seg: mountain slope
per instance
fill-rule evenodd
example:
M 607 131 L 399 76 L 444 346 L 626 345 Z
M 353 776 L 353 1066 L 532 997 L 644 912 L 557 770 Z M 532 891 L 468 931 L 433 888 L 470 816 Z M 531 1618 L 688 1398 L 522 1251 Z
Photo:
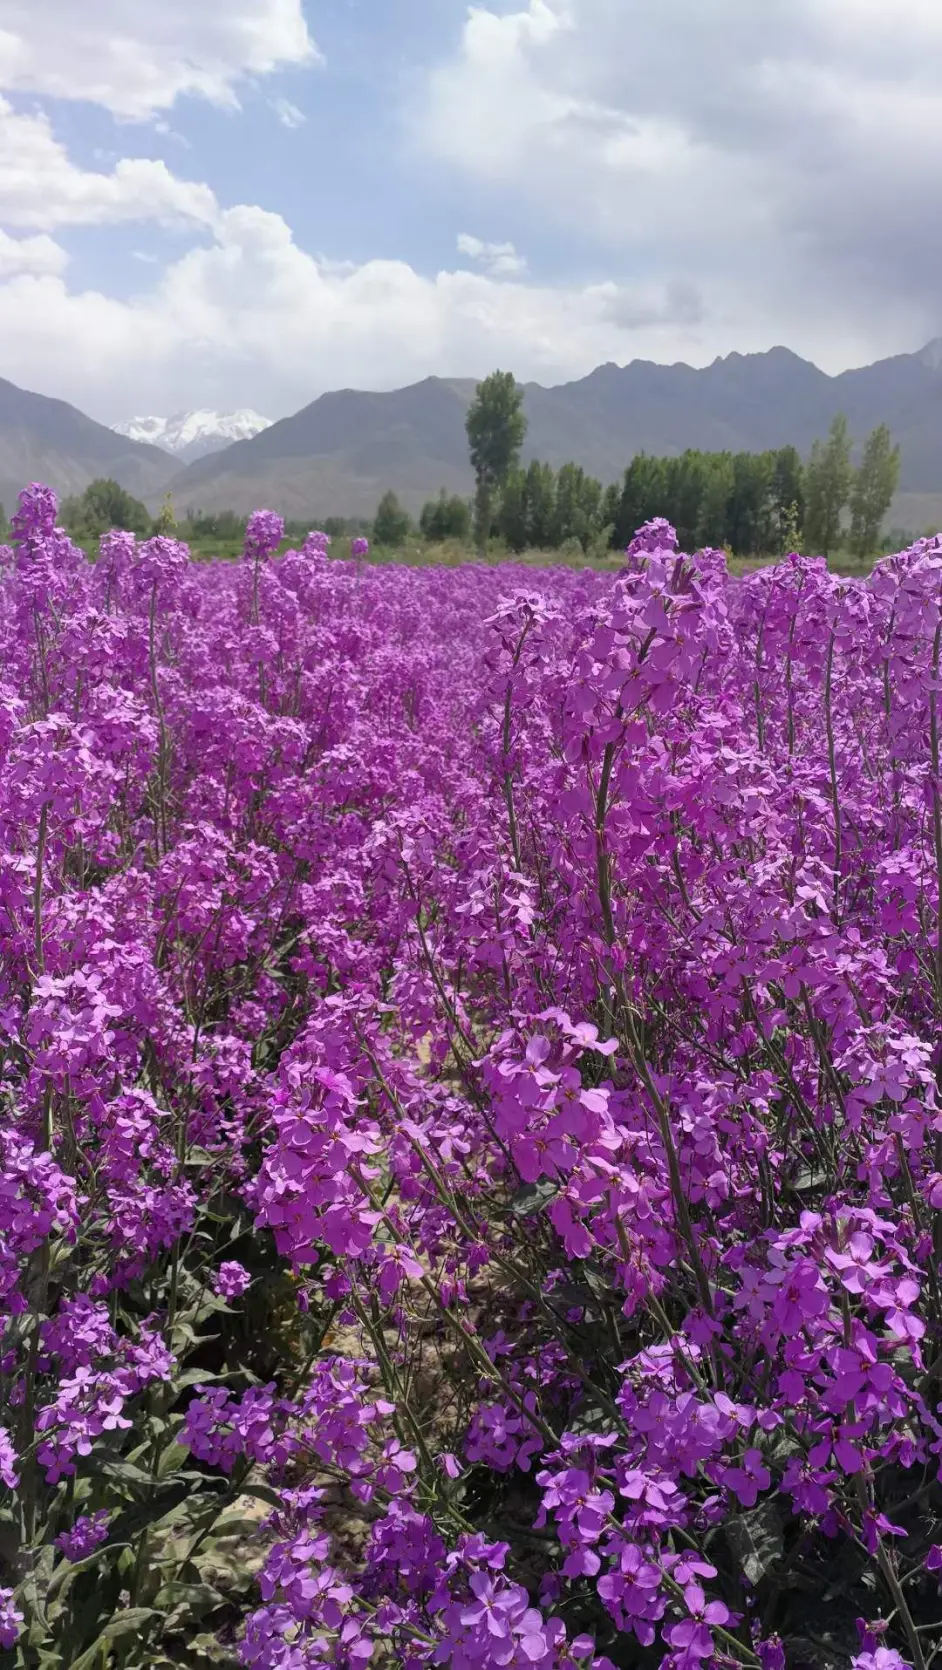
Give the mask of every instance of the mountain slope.
M 886 420 L 904 449 L 901 487 L 922 507 L 926 495 L 942 494 L 942 343 L 933 343 L 917 354 L 897 356 L 832 378 L 782 346 L 761 354 L 731 354 L 702 369 L 637 360 L 624 367 L 604 364 L 584 378 L 555 387 L 525 385 L 525 407 L 529 423 L 524 458 L 541 458 L 557 467 L 571 458 L 605 481 L 617 479 L 636 450 L 673 455 L 687 448 L 754 450 L 793 443 L 805 454 L 839 411 L 846 411 L 857 439 Z M 172 482 L 177 505 L 245 512 L 262 503 L 294 517 L 371 514 L 382 492 L 391 485 L 413 513 L 441 487 L 467 494 L 472 486 L 463 421 L 476 384 L 472 380 L 432 378 L 386 394 L 346 390 L 330 393 L 263 431 L 191 466 Z
M 93 478 L 112 477 L 135 496 L 149 500 L 160 493 L 178 466 L 165 452 L 120 436 L 67 403 L 26 391 L 0 378 L 0 501 L 9 515 L 15 507 L 20 490 L 34 479 L 52 486 L 61 497 L 81 492 Z
M 464 420 L 476 383 L 433 379 L 391 393 L 362 393 L 348 389 L 327 394 L 291 417 L 276 422 L 254 439 L 240 441 L 222 453 L 199 461 L 173 480 L 172 489 L 178 506 L 209 510 L 232 507 L 242 513 L 264 502 L 287 516 L 372 513 L 380 494 L 392 483 L 403 502 L 415 510 L 440 485 L 457 492 L 471 491 Z
M 270 420 L 247 408 L 229 413 L 219 413 L 205 408 L 174 415 L 170 418 L 150 416 L 133 418 L 114 426 L 114 432 L 137 441 L 159 446 L 186 464 L 224 449 L 239 440 L 252 438 L 270 426 Z

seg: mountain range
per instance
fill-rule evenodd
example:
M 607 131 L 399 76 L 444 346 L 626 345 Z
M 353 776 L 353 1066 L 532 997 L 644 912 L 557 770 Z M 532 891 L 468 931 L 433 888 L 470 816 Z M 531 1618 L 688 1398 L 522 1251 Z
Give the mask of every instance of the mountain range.
M 20 489 L 33 480 L 53 486 L 61 497 L 80 492 L 96 477 L 111 477 L 136 496 L 150 502 L 180 466 L 162 450 L 121 436 L 62 401 L 26 391 L 0 378 L 0 501 L 9 513 L 15 505 Z
M 256 413 L 188 413 L 174 419 L 136 419 L 112 431 L 60 401 L 26 392 L 0 379 L 0 500 L 10 509 L 20 487 L 29 480 L 46 480 L 61 493 L 79 492 L 95 475 L 111 475 L 153 508 L 171 491 L 178 513 L 188 509 L 249 511 L 262 505 L 295 519 L 372 514 L 382 492 L 391 486 L 412 513 L 441 488 L 466 495 L 472 487 L 464 422 L 476 386 L 473 380 L 432 377 L 408 387 L 381 393 L 346 390 L 326 393 L 293 415 L 269 424 Z M 805 455 L 838 411 L 846 413 L 857 441 L 885 421 L 903 450 L 900 489 L 890 513 L 890 525 L 915 531 L 942 524 L 942 338 L 915 353 L 898 355 L 832 377 L 784 347 L 749 355 L 732 353 L 703 368 L 638 361 L 600 366 L 584 378 L 553 387 L 524 385 L 528 432 L 523 456 L 559 465 L 572 459 L 606 482 L 617 479 L 636 450 L 675 455 L 688 447 L 755 451 L 792 443 Z
M 203 408 L 166 418 L 153 416 L 132 418 L 114 426 L 115 433 L 135 441 L 153 444 L 164 449 L 185 463 L 194 462 L 198 459 L 224 449 L 235 441 L 252 438 L 270 425 L 271 421 L 249 408 L 223 414 Z

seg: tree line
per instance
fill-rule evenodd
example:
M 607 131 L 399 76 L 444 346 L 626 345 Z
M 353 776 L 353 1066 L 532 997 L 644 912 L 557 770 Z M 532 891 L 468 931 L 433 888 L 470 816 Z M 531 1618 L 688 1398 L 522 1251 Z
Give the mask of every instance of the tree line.
M 575 464 L 566 464 L 558 471 L 536 461 L 524 469 L 518 461 L 526 434 L 523 392 L 510 373 L 495 372 L 480 384 L 467 416 L 467 434 L 475 477 L 474 534 L 480 548 L 496 533 L 515 552 L 529 547 L 553 548 L 577 539 L 584 549 L 602 540 L 613 548 L 623 547 L 642 523 L 663 515 L 676 527 L 681 547 L 723 546 L 742 556 L 779 553 L 801 545 L 828 556 L 845 540 L 861 558 L 878 548 L 882 524 L 899 481 L 900 453 L 885 424 L 875 429 L 866 440 L 859 465 L 855 469 L 847 418 L 837 415 L 825 440 L 816 442 L 806 463 L 793 445 L 758 453 L 704 452 L 691 449 L 676 457 L 654 457 L 640 452 L 630 462 L 620 483 L 605 487 Z
M 480 551 L 497 538 L 513 552 L 578 545 L 583 551 L 625 548 L 638 526 L 662 515 L 676 527 L 682 548 L 726 547 L 739 556 L 777 555 L 799 547 L 829 555 L 844 543 L 861 558 L 874 552 L 899 478 L 900 454 L 885 424 L 875 429 L 865 441 L 859 465 L 852 464 L 852 442 L 846 417 L 836 416 L 826 439 L 815 443 L 806 462 L 793 445 L 762 452 L 711 452 L 689 449 L 679 456 L 634 455 L 620 482 L 605 486 L 574 462 L 557 469 L 536 460 L 524 467 L 518 462 L 527 431 L 522 392 L 511 374 L 496 372 L 480 384 L 467 416 L 467 432 L 476 485 L 473 503 L 444 491 L 423 506 L 417 529 L 428 541 L 467 540 L 472 534 Z M 372 532 L 377 544 L 396 548 L 416 530 L 391 490 L 380 501 Z
M 179 539 L 238 544 L 244 539 L 248 518 L 229 510 L 209 512 L 190 507 L 178 518 L 168 495 L 157 515 L 152 516 L 145 505 L 111 478 L 94 480 L 81 494 L 64 499 L 60 509 L 62 527 L 80 544 L 95 541 L 104 533 L 116 529 L 132 532 L 144 539 L 159 534 L 171 534 Z M 326 517 L 320 525 L 332 539 L 368 532 L 372 525 L 369 519 Z M 286 520 L 285 533 L 287 539 L 302 540 L 311 529 L 311 520 Z M 0 506 L 0 527 L 5 520 Z
M 490 539 L 499 539 L 511 552 L 579 546 L 584 552 L 623 549 L 639 526 L 657 516 L 674 524 L 682 548 L 725 547 L 738 556 L 774 555 L 802 548 L 828 556 L 844 543 L 861 558 L 878 550 L 882 525 L 898 483 L 901 454 L 884 424 L 867 437 L 858 466 L 852 463 L 852 441 L 846 416 L 835 417 L 826 440 L 816 441 L 806 462 L 793 445 L 759 453 L 688 450 L 678 456 L 634 455 L 620 482 L 605 486 L 577 464 L 519 463 L 527 428 L 522 391 L 512 374 L 497 371 L 479 384 L 465 425 L 476 486 L 473 502 L 444 490 L 422 508 L 417 531 L 429 542 L 474 540 L 482 553 Z M 62 504 L 61 522 L 79 543 L 93 541 L 110 528 L 126 529 L 144 537 L 168 531 L 186 539 L 239 543 L 245 534 L 246 519 L 226 510 L 210 513 L 190 508 L 178 522 L 169 497 L 156 516 L 116 482 L 103 478 Z M 392 490 L 384 493 L 373 520 L 327 517 L 322 527 L 332 538 L 367 533 L 379 547 L 399 548 L 417 530 Z M 286 537 L 303 540 L 310 522 L 287 522 Z

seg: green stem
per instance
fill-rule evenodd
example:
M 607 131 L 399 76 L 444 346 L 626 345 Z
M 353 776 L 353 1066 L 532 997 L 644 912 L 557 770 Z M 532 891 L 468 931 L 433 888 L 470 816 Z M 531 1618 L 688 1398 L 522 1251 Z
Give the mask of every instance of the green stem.
M 33 897 L 34 931 L 34 956 L 36 978 L 45 974 L 45 964 L 42 921 L 42 908 L 45 856 L 47 837 L 49 802 L 44 802 L 41 809 L 37 839 L 36 862 Z

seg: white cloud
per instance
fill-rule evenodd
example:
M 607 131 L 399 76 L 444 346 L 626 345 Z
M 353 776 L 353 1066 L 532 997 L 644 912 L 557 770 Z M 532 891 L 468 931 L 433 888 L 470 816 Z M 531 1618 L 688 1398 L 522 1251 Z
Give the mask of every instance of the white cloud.
M 196 95 L 220 105 L 236 105 L 238 85 L 247 77 L 267 75 L 278 68 L 315 63 L 318 55 L 304 18 L 302 0 L 3 0 L 0 33 L 0 89 L 91 101 L 126 119 L 143 119 L 170 107 L 181 94 Z
M 288 129 L 298 129 L 306 123 L 306 116 L 298 107 L 286 98 L 279 98 L 272 101 L 271 106 L 279 122 Z
M 834 326 L 843 341 L 852 333 L 875 348 L 913 344 L 942 325 L 936 278 L 942 246 L 942 9 L 935 0 L 910 0 L 895 9 L 875 0 L 665 0 L 647 7 L 606 0 L 521 0 L 514 11 L 493 2 L 471 6 L 456 50 L 434 68 L 410 116 L 416 146 L 483 190 L 502 217 L 524 209 L 554 231 L 569 260 L 631 273 L 639 284 L 695 283 L 712 313 L 716 337 L 739 318 L 746 332 L 763 320 L 767 341 L 784 339 L 807 350 Z
M 106 422 L 126 416 L 130 375 L 136 409 L 170 411 L 201 405 L 224 410 L 248 405 L 276 416 L 291 412 L 331 387 L 391 388 L 433 374 L 482 376 L 496 365 L 510 366 L 520 378 L 552 382 L 580 375 L 605 359 L 669 358 L 680 345 L 683 356 L 700 364 L 720 349 L 767 347 L 763 320 L 741 316 L 718 337 L 698 322 L 699 296 L 693 289 L 609 283 L 553 286 L 520 279 L 510 283 L 483 272 L 444 271 L 427 278 L 402 262 L 374 260 L 355 266 L 321 261 L 299 248 L 281 217 L 245 205 L 221 212 L 212 244 L 191 249 L 150 281 L 129 301 L 69 289 L 62 276 L 19 276 L 0 284 L 0 339 L 4 344 L 4 374 L 22 385 L 71 400 Z M 869 357 L 867 347 L 835 318 L 820 327 L 832 357 L 841 365 Z
M 7 225 L 50 230 L 58 226 L 154 221 L 164 224 L 214 225 L 219 214 L 214 194 L 206 185 L 177 179 L 161 160 L 119 158 L 109 172 L 86 171 L 73 163 L 53 132 L 47 116 L 15 113 L 8 101 L 0 97 L 0 220 Z
M 64 271 L 68 261 L 67 253 L 51 238 L 45 234 L 16 240 L 0 228 L 0 279 L 7 279 L 16 275 L 27 274 L 34 276 L 58 275 Z
M 526 259 L 519 255 L 511 242 L 489 243 L 467 233 L 460 233 L 457 239 L 457 248 L 459 253 L 466 255 L 493 276 L 518 276 L 526 270 Z
M 4 375 L 44 393 L 63 395 L 108 421 L 126 415 L 129 368 L 133 368 L 135 406 L 160 411 L 202 404 L 222 409 L 245 405 L 284 414 L 333 386 L 390 387 L 434 373 L 480 376 L 497 364 L 510 365 L 520 377 L 551 381 L 581 375 L 604 359 L 685 357 L 699 363 L 720 351 L 769 345 L 761 303 L 724 317 L 713 307 L 709 284 L 678 272 L 623 281 L 546 284 L 530 279 L 514 246 L 461 233 L 457 250 L 474 267 L 424 276 L 403 262 L 373 260 L 358 264 L 305 252 L 281 217 L 254 206 L 221 207 L 206 184 L 178 179 L 161 161 L 103 158 L 100 170 L 80 168 L 68 155 L 45 116 L 18 113 L 0 98 L 0 221 L 35 235 L 0 240 L 0 339 L 4 344 Z M 199 235 L 199 241 L 165 266 L 138 254 L 141 287 L 129 300 L 68 286 L 65 254 L 48 234 L 59 227 L 159 222 Z M 821 309 L 799 345 L 837 364 L 870 357 L 851 317 Z
M 128 302 L 91 292 L 71 293 L 61 277 L 16 278 L 0 286 L 0 336 L 5 343 L 4 370 L 14 381 L 88 405 L 93 390 L 95 415 L 118 418 L 127 404 L 128 366 L 133 366 L 135 400 L 143 409 L 168 410 L 199 402 L 227 407 L 248 404 L 278 413 L 294 409 L 329 386 L 390 387 L 435 372 L 480 375 L 500 361 L 512 362 L 522 375 L 561 376 L 584 369 L 631 340 L 606 317 L 612 298 L 610 288 L 554 290 L 458 271 L 425 278 L 403 263 L 376 261 L 340 270 L 301 251 L 280 217 L 243 206 L 223 213 L 213 247 L 192 249 L 160 275 L 153 287 Z
M 907 97 L 897 44 L 874 0 L 763 0 L 712 0 L 667 0 L 644 16 L 620 0 L 521 0 L 517 12 L 472 8 L 456 56 L 433 72 L 416 137 L 457 172 L 487 189 L 491 226 L 509 223 L 515 204 L 556 230 L 563 258 L 588 276 L 541 283 L 512 244 L 460 233 L 455 270 L 424 276 L 402 261 L 352 262 L 305 252 L 281 217 L 254 206 L 221 207 L 209 185 L 180 178 L 161 162 L 102 154 L 88 170 L 71 159 L 46 116 L 0 104 L 0 282 L 3 373 L 25 386 L 68 398 L 107 421 L 126 416 L 130 376 L 137 408 L 170 411 L 198 405 L 288 413 L 331 386 L 390 387 L 434 373 L 480 376 L 499 364 L 546 383 L 581 375 L 603 360 L 684 358 L 695 363 L 784 341 L 833 370 L 938 334 L 932 241 L 942 225 L 942 126 L 932 76 L 942 70 L 942 13 L 917 0 L 922 58 L 911 57 Z M 66 46 L 50 36 L 50 55 L 39 54 L 40 34 L 58 20 L 76 55 L 70 95 L 95 99 L 125 117 L 167 108 L 181 91 L 230 102 L 241 78 L 312 54 L 296 0 L 82 0 L 0 0 L 0 84 L 51 93 L 67 64 Z M 156 222 L 188 233 L 188 247 L 167 265 L 129 243 L 141 283 L 130 299 L 70 286 L 57 228 Z M 909 230 L 925 260 L 900 259 Z M 295 107 L 274 99 L 273 112 L 290 123 Z
M 562 376 L 585 370 L 607 353 L 654 341 L 672 305 L 670 296 L 609 285 L 553 287 L 520 281 L 526 265 L 513 246 L 461 234 L 458 247 L 476 269 L 422 276 L 405 263 L 376 260 L 355 265 L 299 249 L 284 219 L 251 205 L 222 209 L 208 185 L 179 179 L 163 162 L 102 156 L 98 168 L 83 169 L 70 158 L 45 115 L 20 113 L 0 97 L 0 222 L 34 236 L 0 235 L 0 339 L 4 344 L 4 373 L 28 387 L 65 396 L 105 417 L 120 417 L 127 403 L 128 367 L 133 366 L 136 403 L 168 411 L 199 403 L 288 411 L 336 383 L 386 387 L 442 370 L 479 375 L 499 361 L 514 364 L 522 375 Z M 67 256 L 48 233 L 58 228 L 126 223 L 158 223 L 199 234 L 200 242 L 166 265 L 131 243 L 142 282 L 131 300 L 70 288 L 64 275 Z

